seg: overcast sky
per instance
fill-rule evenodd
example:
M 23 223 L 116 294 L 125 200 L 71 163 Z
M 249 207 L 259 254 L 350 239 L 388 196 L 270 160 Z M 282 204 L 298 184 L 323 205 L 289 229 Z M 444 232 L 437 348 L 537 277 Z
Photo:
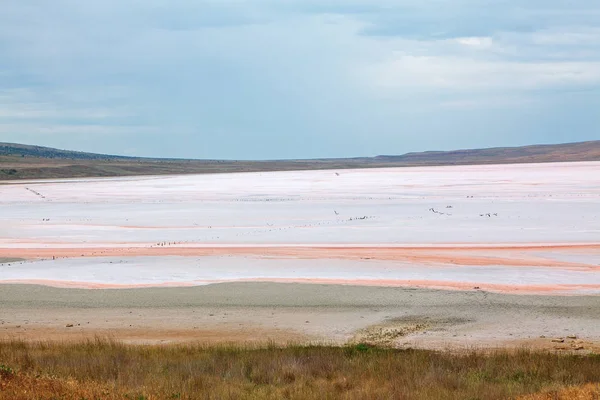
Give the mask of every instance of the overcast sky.
M 258 159 L 362 156 L 413 151 L 551 143 L 600 139 L 600 0 L 237 0 L 0 0 L 0 140 L 114 154 L 199 158 Z

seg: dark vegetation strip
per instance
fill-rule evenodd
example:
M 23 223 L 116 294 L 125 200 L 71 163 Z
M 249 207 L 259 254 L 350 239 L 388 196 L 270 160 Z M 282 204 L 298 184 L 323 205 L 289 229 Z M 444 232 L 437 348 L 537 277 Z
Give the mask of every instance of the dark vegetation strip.
M 104 340 L 69 344 L 27 343 L 18 341 L 0 342 L 0 399 L 94 399 L 401 399 L 506 399 L 537 392 L 600 382 L 600 355 L 562 355 L 524 350 L 513 351 L 471 352 L 457 354 L 419 350 L 399 350 L 373 347 L 362 344 L 344 347 L 310 346 L 265 347 L 180 345 L 146 346 L 126 345 Z

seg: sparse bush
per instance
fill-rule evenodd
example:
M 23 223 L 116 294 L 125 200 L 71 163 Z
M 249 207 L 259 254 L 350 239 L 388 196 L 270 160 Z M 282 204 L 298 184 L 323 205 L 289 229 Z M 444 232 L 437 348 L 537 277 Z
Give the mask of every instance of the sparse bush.
M 13 375 L 15 374 L 13 369 L 4 365 L 0 364 L 0 380 L 6 380 L 10 379 L 15 376 Z

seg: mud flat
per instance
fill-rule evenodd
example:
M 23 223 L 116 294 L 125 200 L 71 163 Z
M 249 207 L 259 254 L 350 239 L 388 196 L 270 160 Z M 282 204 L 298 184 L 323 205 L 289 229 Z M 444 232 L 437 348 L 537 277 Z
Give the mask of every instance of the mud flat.
M 0 292 L 0 337 L 30 340 L 75 340 L 105 336 L 135 343 L 168 343 L 185 341 L 216 342 L 279 342 L 345 343 L 355 341 L 370 341 L 380 344 L 441 349 L 450 348 L 530 346 L 552 349 L 575 345 L 582 347 L 581 351 L 598 351 L 600 339 L 598 298 L 593 296 L 543 296 L 498 294 L 476 291 L 472 292 L 361 286 L 266 283 L 228 283 L 194 287 L 103 290 L 67 289 L 27 285 L 5 285 Z M 552 342 L 563 337 L 564 343 Z
M 25 261 L 24 259 L 20 258 L 0 258 L 0 264 L 10 264 L 12 263 Z
M 345 170 L 32 181 L 0 184 L 0 283 L 0 337 L 66 338 L 107 333 L 131 341 L 192 340 L 286 340 L 317 341 L 380 340 L 423 347 L 454 345 L 498 345 L 542 340 L 544 346 L 553 336 L 576 336 L 594 341 L 600 340 L 600 168 L 598 162 Z

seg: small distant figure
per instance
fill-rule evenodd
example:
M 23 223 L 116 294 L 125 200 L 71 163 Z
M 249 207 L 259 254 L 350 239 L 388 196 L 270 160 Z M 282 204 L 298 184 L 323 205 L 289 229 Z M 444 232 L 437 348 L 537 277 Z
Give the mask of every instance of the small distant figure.
M 336 172 L 335 175 L 338 176 L 339 176 L 339 173 Z
M 339 215 L 339 214 L 335 209 L 334 211 L 335 215 Z

